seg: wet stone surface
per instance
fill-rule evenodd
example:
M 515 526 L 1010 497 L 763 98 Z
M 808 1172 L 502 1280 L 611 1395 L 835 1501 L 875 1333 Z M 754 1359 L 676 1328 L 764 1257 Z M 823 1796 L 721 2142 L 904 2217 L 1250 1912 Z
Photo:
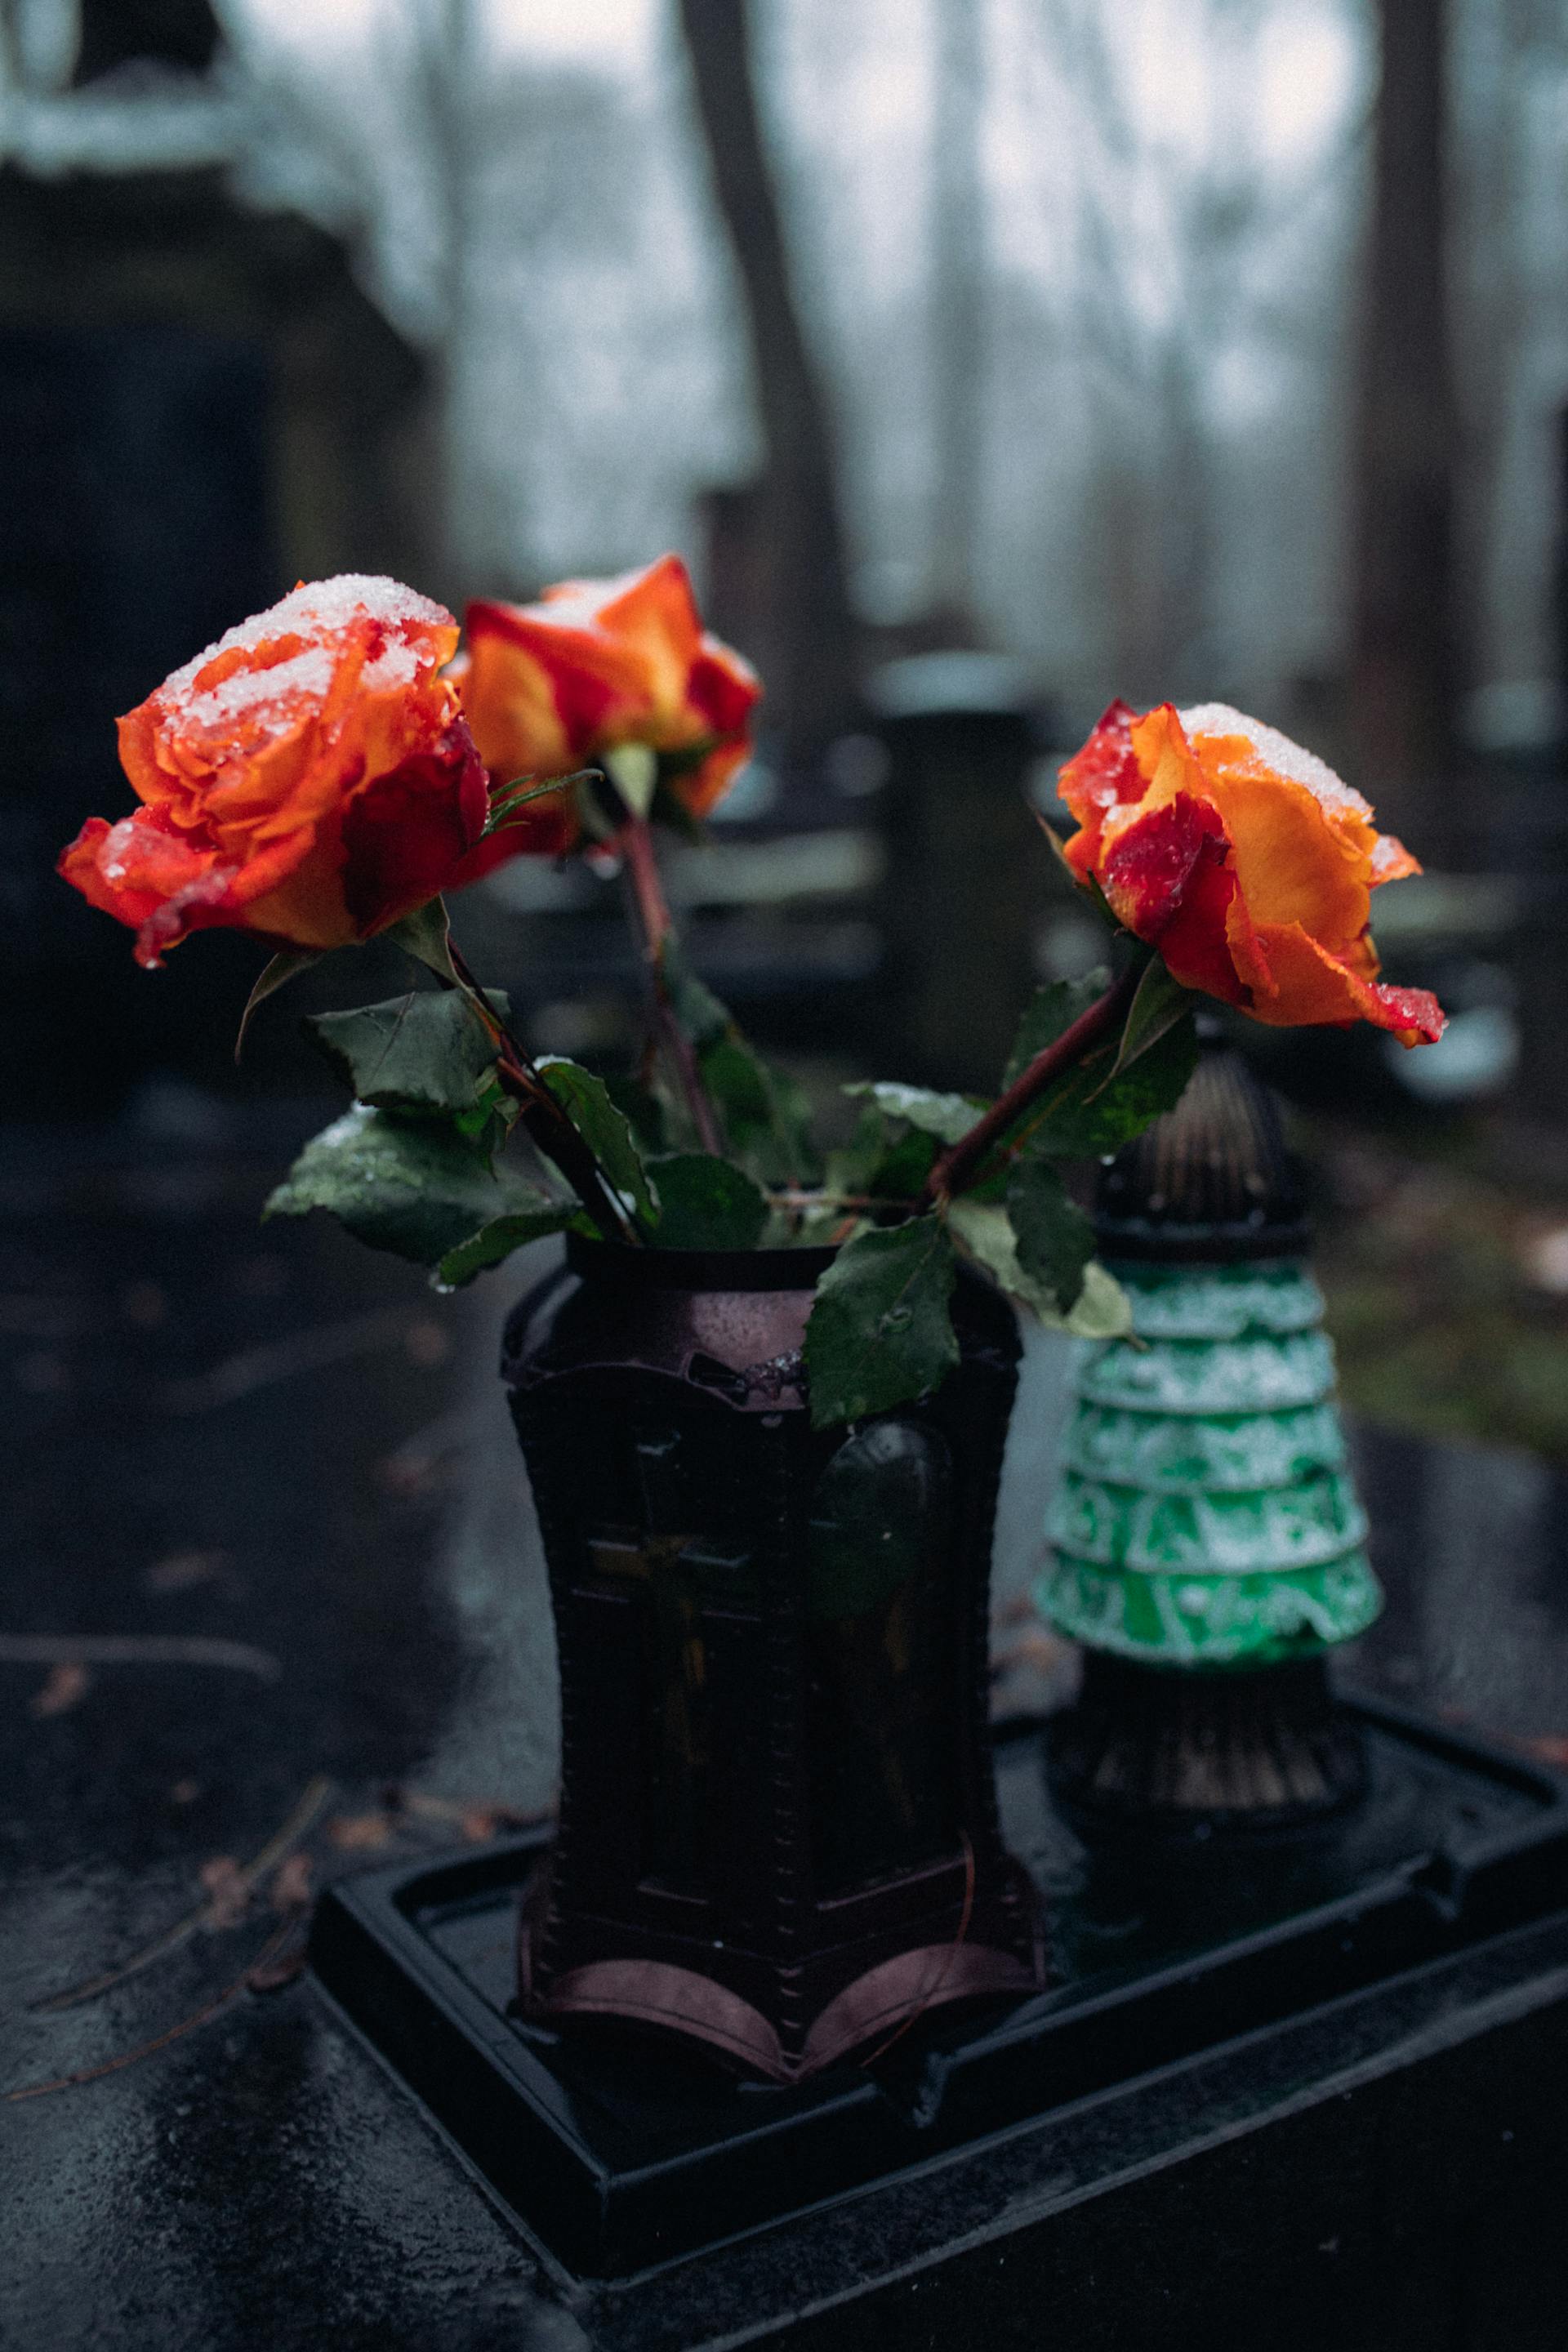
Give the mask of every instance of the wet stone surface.
M 0 2339 L 21 2346 L 453 2347 L 683 2347 L 742 2337 L 794 2305 L 841 2294 L 939 2238 L 953 2190 L 911 2176 L 834 2222 L 802 2221 L 675 2273 L 639 2303 L 588 2295 L 552 2277 L 465 2166 L 299 1975 L 263 1993 L 242 1985 L 263 1949 L 286 1965 L 307 1883 L 300 1862 L 245 1873 L 293 1815 L 313 1877 L 481 1840 L 548 1805 L 554 1769 L 553 1660 L 536 1533 L 494 1366 L 500 1320 L 526 1277 L 515 1268 L 457 1301 L 435 1298 L 416 1270 L 360 1250 L 322 1221 L 258 1228 L 255 1213 L 293 1139 L 258 1129 L 216 1150 L 142 1147 L 106 1134 L 21 1136 L 0 1154 L 0 1432 L 5 1504 L 0 1638 L 0 2090 L 110 2067 L 90 2080 L 0 2106 L 5 2259 L 0 2266 Z M 1363 1439 L 1358 1462 L 1390 1607 L 1353 1662 L 1362 1680 L 1490 1733 L 1550 1744 L 1568 1736 L 1568 1519 L 1559 1482 L 1531 1461 Z M 968 2174 L 950 2218 L 973 2232 L 1047 2192 L 1041 2165 L 1018 2140 Z M 1033 1566 L 1030 1501 L 1016 1482 L 1003 1501 L 1004 1586 L 1019 1591 Z M 128 1964 L 197 1912 L 202 1923 L 121 1983 L 63 2010 L 37 2004 Z M 1034 1366 L 1018 1468 L 1059 1412 L 1058 1368 Z M 112 2065 L 241 1984 L 216 2013 L 131 2064 Z

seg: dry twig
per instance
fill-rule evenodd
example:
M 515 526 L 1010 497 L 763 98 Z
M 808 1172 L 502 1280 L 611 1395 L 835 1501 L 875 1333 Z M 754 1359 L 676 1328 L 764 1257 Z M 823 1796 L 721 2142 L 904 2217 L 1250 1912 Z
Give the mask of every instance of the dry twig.
M 238 1923 L 257 1885 L 287 1859 L 314 1824 L 331 1795 L 332 1783 L 322 1775 L 311 1780 L 294 1809 L 248 1864 L 229 1864 L 219 1878 L 212 1863 L 202 1873 L 208 1898 L 119 1968 L 80 1983 L 31 2006 L 42 2012 L 60 2011 L 95 1999 L 172 1954 L 202 1930 L 216 1931 Z
M 247 1990 L 268 1990 L 279 1980 L 277 1973 L 286 1946 L 300 1934 L 300 1919 L 296 1912 L 282 1919 L 244 1971 L 207 2003 L 162 2033 L 106 2062 L 43 2082 L 18 2087 L 5 2094 L 7 2103 L 16 2103 L 90 2084 L 132 2065 L 166 2047 L 218 2015 Z
M 265 1683 L 275 1683 L 282 1677 L 281 1663 L 273 1655 L 251 1644 L 221 1638 L 123 1635 L 19 1635 L 0 1633 L 0 1664 L 31 1664 L 90 1667 L 106 1665 L 173 1664 L 225 1668 L 252 1675 Z

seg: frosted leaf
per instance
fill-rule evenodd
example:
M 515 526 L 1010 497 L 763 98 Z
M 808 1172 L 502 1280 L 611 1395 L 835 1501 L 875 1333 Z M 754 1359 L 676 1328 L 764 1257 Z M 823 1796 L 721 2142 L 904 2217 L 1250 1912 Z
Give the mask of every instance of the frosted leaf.
M 1370 817 L 1373 812 L 1362 795 L 1340 778 L 1323 761 L 1278 730 L 1223 703 L 1210 702 L 1180 710 L 1178 716 L 1188 738 L 1239 735 L 1248 741 L 1262 760 L 1279 773 L 1307 787 L 1324 808 L 1346 810 Z

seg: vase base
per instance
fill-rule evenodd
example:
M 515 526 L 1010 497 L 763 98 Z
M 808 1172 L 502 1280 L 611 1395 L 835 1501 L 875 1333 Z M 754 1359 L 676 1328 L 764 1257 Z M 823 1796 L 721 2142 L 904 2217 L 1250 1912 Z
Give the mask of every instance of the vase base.
M 1089 1653 L 1077 1703 L 1053 1721 L 1048 1748 L 1051 1787 L 1058 1802 L 1088 1823 L 1160 1831 L 1289 1828 L 1336 1814 L 1363 1797 L 1367 1783 L 1364 1745 L 1356 1717 L 1336 1702 L 1322 1655 L 1260 1668 L 1207 1672 L 1152 1667 L 1104 1654 Z
M 525 1892 L 519 1933 L 521 2011 L 539 2022 L 595 2016 L 693 2044 L 720 2062 L 778 2084 L 805 2080 L 881 2036 L 895 2036 L 928 2012 L 985 1998 L 1022 1998 L 1044 1989 L 1044 1958 L 1037 1948 L 1031 1965 L 1009 1952 L 959 1941 L 915 1948 L 863 1971 L 830 1999 L 807 2026 L 802 2048 L 793 2054 L 768 2017 L 733 1990 L 694 1970 L 665 1961 L 633 1958 L 599 1959 L 557 1976 L 546 1993 L 535 1990 L 533 1948 L 537 1926 Z
M 1086 1841 L 1047 1802 L 1042 1728 L 1023 1726 L 996 1748 L 998 1796 L 1007 1841 L 1047 1900 L 1051 1990 L 947 2006 L 869 2036 L 853 2055 L 805 2080 L 758 2081 L 755 2065 L 721 2067 L 675 2038 L 563 2015 L 553 2022 L 521 2017 L 516 1997 L 518 1898 L 548 1844 L 543 1834 L 378 1867 L 328 1888 L 316 1911 L 310 1953 L 319 1981 L 558 2261 L 583 2278 L 619 2280 L 931 2162 L 994 2164 L 996 2137 L 1037 2116 L 1099 2116 L 1105 2095 L 1131 2098 L 1212 2059 L 1361 1997 L 1394 2000 L 1399 2036 L 1412 2031 L 1396 1990 L 1568 1905 L 1568 1787 L 1541 1767 L 1396 1708 L 1342 1701 L 1366 1742 L 1368 1796 L 1291 1836 Z M 1194 2125 L 1234 2124 L 1233 2109 L 1180 2091 Z M 1334 2026 L 1334 2064 L 1343 2068 L 1348 2026 Z

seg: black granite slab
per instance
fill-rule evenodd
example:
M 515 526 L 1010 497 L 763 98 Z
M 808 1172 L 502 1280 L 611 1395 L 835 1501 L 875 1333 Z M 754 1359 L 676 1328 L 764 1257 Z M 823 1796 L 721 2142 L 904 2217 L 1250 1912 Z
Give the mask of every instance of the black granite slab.
M 1568 2289 L 1568 1918 L 1442 1945 L 1390 1980 L 1339 1988 L 1294 2022 L 1258 2025 L 967 2138 L 960 2046 L 935 2020 L 879 2064 L 869 2098 L 904 2134 L 937 2091 L 956 2133 L 881 2182 L 619 2280 L 574 2279 L 308 1979 L 229 2000 L 176 2040 L 75 2088 L 0 2108 L 0 2342 L 182 2352 L 330 2346 L 355 2352 L 704 2352 L 771 2342 L 817 2351 L 1096 2352 L 1238 2341 L 1281 2352 L 1561 2352 Z M 525 1275 L 442 1302 L 411 1268 L 362 1251 L 325 1224 L 257 1229 L 256 1211 L 293 1137 L 192 1120 L 190 1132 L 37 1129 L 0 1147 L 0 2092 L 110 2063 L 209 2010 L 271 1931 L 268 1909 L 202 1932 L 100 1997 L 59 2012 L 37 2004 L 131 1958 L 202 1901 L 204 1867 L 257 1853 L 316 1774 L 334 1784 L 312 1852 L 320 1884 L 372 1865 L 426 1870 L 455 1823 L 387 1812 L 387 1790 L 530 1811 L 547 1801 L 553 1772 L 552 1661 L 538 1554 L 494 1368 L 498 1322 Z M 1516 1755 L 1568 1738 L 1568 1495 L 1536 1461 L 1360 1433 L 1357 1455 L 1390 1609 L 1353 1662 L 1359 1682 Z M 68 1633 L 237 1643 L 267 1653 L 277 1674 L 146 1662 L 97 1666 L 63 1706 L 38 1656 L 5 1647 Z M 1085 1970 L 1143 1965 L 1137 1924 L 1108 1898 L 1081 1914 Z M 1027 1851 L 1042 1810 L 1038 1776 L 1007 1769 L 1008 1836 Z M 1005 2017 L 973 2047 L 1010 2074 Z M 1250 1933 L 1240 1879 L 1226 1930 Z M 1441 1885 L 1418 1897 L 1442 1933 Z
M 581 2276 L 622 2276 L 686 2254 L 1269 2026 L 1568 1907 L 1568 1783 L 1404 1711 L 1368 1702 L 1353 1709 L 1368 1741 L 1369 1799 L 1348 1816 L 1306 1831 L 1106 1852 L 1087 1848 L 1046 1802 L 1042 1736 L 1017 1726 L 997 1753 L 1003 1806 L 1047 1905 L 1053 1983 L 1046 1994 L 931 2019 L 890 2046 L 793 2087 L 749 2082 L 668 2043 L 615 2030 L 552 2032 L 515 2015 L 515 1918 L 519 1895 L 543 1847 L 544 1832 L 433 1864 L 393 1865 L 339 1884 L 319 1906 L 311 1943 L 315 1970 L 337 2001 L 553 2254 Z

